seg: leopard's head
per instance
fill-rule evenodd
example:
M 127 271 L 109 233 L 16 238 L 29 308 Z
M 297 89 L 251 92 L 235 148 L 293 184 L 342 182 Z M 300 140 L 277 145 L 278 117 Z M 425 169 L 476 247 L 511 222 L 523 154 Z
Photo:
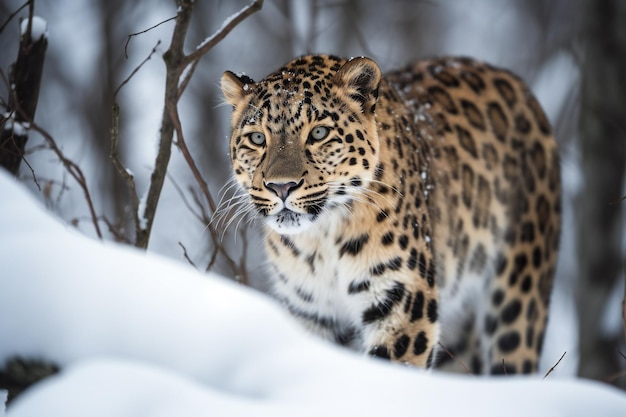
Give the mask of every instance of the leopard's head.
M 375 116 L 375 108 L 381 75 L 378 65 L 369 58 L 339 59 L 334 56 L 304 56 L 292 61 L 260 82 L 255 82 L 248 76 L 225 72 L 221 81 L 222 90 L 226 99 L 233 107 L 230 147 L 231 161 L 237 181 L 249 193 L 251 200 L 270 228 L 281 234 L 296 234 L 307 229 L 326 213 L 351 204 L 354 200 L 363 199 L 366 184 L 374 178 L 378 161 L 379 147 Z

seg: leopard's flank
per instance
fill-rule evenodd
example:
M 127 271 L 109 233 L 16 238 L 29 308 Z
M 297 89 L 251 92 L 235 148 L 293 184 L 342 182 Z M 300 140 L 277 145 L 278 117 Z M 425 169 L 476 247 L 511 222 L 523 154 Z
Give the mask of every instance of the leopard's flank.
M 265 244 L 276 296 L 290 313 L 312 331 L 332 341 L 378 357 L 423 367 L 446 366 L 463 363 L 475 373 L 507 374 L 536 372 L 542 347 L 559 240 L 560 210 L 560 182 L 558 153 L 547 117 L 525 84 L 509 72 L 468 58 L 444 58 L 419 61 L 383 76 L 377 64 L 369 58 L 342 59 L 333 56 L 316 55 L 297 58 L 259 82 L 227 71 L 222 77 L 222 91 L 233 108 L 230 156 L 236 179 L 249 196 L 251 207 L 263 218 L 267 232 Z

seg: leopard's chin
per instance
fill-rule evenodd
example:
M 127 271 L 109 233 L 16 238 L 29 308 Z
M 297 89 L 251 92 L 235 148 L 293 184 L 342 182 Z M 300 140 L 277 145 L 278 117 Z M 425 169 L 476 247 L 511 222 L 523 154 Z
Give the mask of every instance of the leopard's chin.
M 313 214 L 299 213 L 285 208 L 277 213 L 266 217 L 266 225 L 278 234 L 285 235 L 294 235 L 309 229 L 315 222 L 318 216 Z

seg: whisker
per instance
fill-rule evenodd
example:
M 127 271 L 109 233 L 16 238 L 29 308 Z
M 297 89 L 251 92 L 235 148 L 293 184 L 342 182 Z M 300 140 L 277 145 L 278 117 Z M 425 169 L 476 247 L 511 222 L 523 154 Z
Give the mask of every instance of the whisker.
M 245 204 L 250 204 L 249 200 L 247 199 L 245 195 L 235 195 L 228 200 L 220 207 L 214 212 L 208 225 L 212 225 L 215 220 L 217 220 L 216 226 L 222 225 L 224 221 L 229 218 L 229 214 L 236 210 L 239 207 Z
M 251 207 L 248 207 L 245 212 L 238 216 L 238 220 L 235 226 L 234 233 L 235 239 L 235 243 L 236 243 L 238 235 L 238 231 L 239 227 L 244 219 L 247 217 L 253 217 L 251 216 L 250 215 L 251 211 Z
M 232 192 L 231 196 L 227 199 L 226 200 L 226 195 L 235 187 L 240 185 L 236 182 L 231 181 L 231 184 L 227 184 L 223 186 L 219 193 L 220 197 L 219 202 L 217 206 L 220 207 L 224 202 L 229 201 L 235 196 L 239 195 L 243 195 L 245 191 L 241 189 L 237 189 Z M 228 187 L 225 186 L 228 185 Z
M 237 209 L 233 215 L 229 219 L 229 220 L 222 230 L 222 234 L 221 238 L 222 240 L 226 232 L 232 223 L 237 219 L 242 220 L 240 219 L 248 215 L 254 208 L 254 207 L 247 205 L 246 206 L 242 206 Z

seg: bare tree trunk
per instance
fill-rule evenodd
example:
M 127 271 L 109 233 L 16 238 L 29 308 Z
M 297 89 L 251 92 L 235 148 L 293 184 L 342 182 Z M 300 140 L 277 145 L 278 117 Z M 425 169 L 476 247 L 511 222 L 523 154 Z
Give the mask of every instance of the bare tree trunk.
M 618 344 L 624 336 L 603 334 L 601 321 L 605 312 L 607 301 L 623 269 L 621 250 L 623 223 L 619 201 L 623 185 L 626 163 L 626 126 L 624 122 L 624 110 L 626 106 L 626 85 L 623 81 L 626 68 L 626 3 L 620 0 L 588 0 L 583 31 L 585 54 L 583 65 L 582 99 L 580 125 L 580 141 L 583 175 L 585 182 L 578 200 L 578 226 L 580 239 L 578 244 L 579 274 L 577 301 L 579 316 L 580 353 L 579 375 L 601 380 L 615 374 L 624 363 L 618 356 Z M 619 385 L 626 386 L 626 379 L 614 381 Z M 611 314 L 622 316 L 618 306 Z
M 31 6 L 27 27 L 20 35 L 20 44 L 18 56 L 10 78 L 11 88 L 9 100 L 8 118 L 3 118 L 0 124 L 0 165 L 9 170 L 12 174 L 17 175 L 28 137 L 27 131 L 24 124 L 33 122 L 38 101 L 40 85 L 43 69 L 44 60 L 48 42 L 46 35 L 42 33 L 35 33 L 36 39 L 32 36 L 33 7 Z

